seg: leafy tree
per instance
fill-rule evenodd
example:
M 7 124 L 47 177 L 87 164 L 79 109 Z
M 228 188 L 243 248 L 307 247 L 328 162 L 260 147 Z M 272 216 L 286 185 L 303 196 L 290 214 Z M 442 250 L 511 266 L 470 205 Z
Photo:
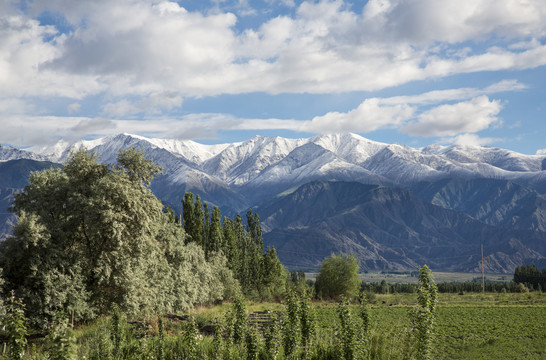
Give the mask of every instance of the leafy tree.
M 190 307 L 196 303 L 205 303 L 222 298 L 224 286 L 216 276 L 226 270 L 225 262 L 217 261 L 212 265 L 206 261 L 203 250 L 197 246 L 184 246 L 186 235 L 173 218 L 163 211 L 163 205 L 151 192 L 148 186 L 153 178 L 160 170 L 134 148 L 119 153 L 116 167 L 99 164 L 94 155 L 84 150 L 73 153 L 62 169 L 53 169 L 32 173 L 23 192 L 16 195 L 13 210 L 18 217 L 18 224 L 14 227 L 13 236 L 0 244 L 0 266 L 4 271 L 7 291 L 14 290 L 23 300 L 34 325 L 45 326 L 59 311 L 74 312 L 76 321 L 109 311 L 117 303 L 124 312 L 134 313 L 151 310 L 161 312 Z
M 194 206 L 193 193 L 187 192 L 184 197 L 182 201 L 183 207 L 183 223 L 184 229 L 188 236 L 187 241 L 196 241 L 192 236 L 194 233 L 195 224 L 194 223 Z
M 216 206 L 214 206 L 212 212 L 210 223 L 208 230 L 208 238 L 207 249 L 206 253 L 208 254 L 222 250 L 224 250 L 224 239 L 221 221 L 221 214 L 220 209 Z
M 351 360 L 358 358 L 359 352 L 358 334 L 359 335 L 358 327 L 351 313 L 349 300 L 342 295 L 337 308 L 339 320 L 339 325 L 336 332 L 336 338 L 340 355 L 342 359 Z
M 342 295 L 348 298 L 357 297 L 360 286 L 360 280 L 358 276 L 359 263 L 355 255 L 335 254 L 324 259 L 321 266 L 315 285 L 316 287 L 317 295 L 327 298 L 336 298 Z
M 263 267 L 261 291 L 262 298 L 269 298 L 278 297 L 282 295 L 286 288 L 286 284 L 287 272 L 277 256 L 276 249 L 273 247 L 267 247 L 266 251 L 263 255 Z
M 247 222 L 245 227 L 242 217 L 238 214 L 234 219 L 225 217 L 221 223 L 221 213 L 218 207 L 214 206 L 211 213 L 207 204 L 203 204 L 197 195 L 194 203 L 192 193 L 186 193 L 182 201 L 183 207 L 184 228 L 194 243 L 199 244 L 204 251 L 207 259 L 212 259 L 216 254 L 221 253 L 227 258 L 227 265 L 233 273 L 234 278 L 238 280 L 242 291 L 247 296 L 269 299 L 282 296 L 286 285 L 286 271 L 278 258 L 275 248 L 268 248 L 264 251 L 262 231 L 258 214 L 249 209 L 246 218 Z
M 525 265 L 519 266 L 515 268 L 513 280 L 515 283 L 528 284 L 531 288 L 536 290 L 540 289 L 541 290 L 545 289 L 546 285 L 546 267 L 540 270 L 533 264 L 531 265 Z
M 311 348 L 316 332 L 316 321 L 314 312 L 311 307 L 307 298 L 302 298 L 300 301 L 300 313 L 301 335 L 301 344 L 306 355 L 305 358 L 310 354 Z

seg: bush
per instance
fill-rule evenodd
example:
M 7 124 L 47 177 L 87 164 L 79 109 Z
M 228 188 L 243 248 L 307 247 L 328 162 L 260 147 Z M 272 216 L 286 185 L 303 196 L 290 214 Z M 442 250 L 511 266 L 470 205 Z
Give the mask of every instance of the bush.
M 328 298 L 337 298 L 342 295 L 348 298 L 354 298 L 358 295 L 361 283 L 358 275 L 359 263 L 355 255 L 336 254 L 332 254 L 332 256 L 324 259 L 315 284 L 316 288 L 316 292 L 319 297 Z

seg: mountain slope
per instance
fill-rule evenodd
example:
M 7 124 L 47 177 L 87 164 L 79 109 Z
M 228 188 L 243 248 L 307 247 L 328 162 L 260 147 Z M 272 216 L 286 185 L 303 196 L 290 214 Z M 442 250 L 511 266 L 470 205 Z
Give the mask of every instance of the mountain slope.
M 264 236 L 266 243 L 275 246 L 282 261 L 288 264 L 299 264 L 304 267 L 316 267 L 322 258 L 338 251 L 352 252 L 360 257 L 364 268 L 401 269 L 409 270 L 420 264 L 426 263 L 438 270 L 455 271 L 473 271 L 479 268 L 480 243 L 484 243 L 486 250 L 486 270 L 491 271 L 508 271 L 521 261 L 531 261 L 544 259 L 546 233 L 514 230 L 507 231 L 482 223 L 464 214 L 425 202 L 408 191 L 378 186 L 339 182 L 316 182 L 304 185 L 292 193 L 278 199 L 258 209 L 267 232 Z
M 440 206 L 462 212 L 488 224 L 509 229 L 525 229 L 546 232 L 546 196 L 540 194 L 534 190 L 507 180 L 483 179 L 464 180 L 458 179 L 446 179 L 438 182 L 418 184 L 411 189 L 424 200 Z
M 4 161 L 24 159 L 35 160 L 40 161 L 44 161 L 48 158 L 30 151 L 21 150 L 10 146 L 0 145 L 0 161 Z
M 476 242 L 486 242 L 490 269 L 508 271 L 525 259 L 542 259 L 546 254 L 543 237 L 546 232 L 546 156 L 520 154 L 504 149 L 475 146 L 449 146 L 433 145 L 423 148 L 375 142 L 354 134 L 332 134 L 303 139 L 257 136 L 246 141 L 228 144 L 206 145 L 187 140 L 153 139 L 127 134 L 120 134 L 90 141 L 60 142 L 52 147 L 34 148 L 35 154 L 12 148 L 0 148 L 0 161 L 15 158 L 48 159 L 59 164 L 67 159 L 71 151 L 86 148 L 96 153 L 100 162 L 115 163 L 119 150 L 136 147 L 155 163 L 163 167 L 163 173 L 152 182 L 152 191 L 166 204 L 180 212 L 182 198 L 187 191 L 200 195 L 203 202 L 219 206 L 224 214 L 231 215 L 258 206 L 269 240 L 278 245 L 280 254 L 298 253 L 298 256 L 284 256 L 284 261 L 294 261 L 293 266 L 312 266 L 334 251 L 355 251 L 365 262 L 365 266 L 372 268 L 410 268 L 424 261 L 446 269 L 475 269 Z M 335 186 L 320 188 L 324 195 L 301 193 L 305 186 L 317 182 L 344 182 L 343 191 Z M 305 201 L 299 204 L 286 200 L 294 194 L 300 194 Z M 441 259 L 449 254 L 460 260 L 452 263 Z M 283 205 L 273 211 L 276 203 Z

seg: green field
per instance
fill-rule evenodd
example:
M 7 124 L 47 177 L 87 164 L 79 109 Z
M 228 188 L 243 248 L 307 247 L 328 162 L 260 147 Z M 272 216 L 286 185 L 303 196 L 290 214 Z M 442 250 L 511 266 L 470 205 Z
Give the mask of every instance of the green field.
M 433 359 L 546 359 L 546 294 L 538 293 L 515 294 L 487 293 L 485 295 L 479 294 L 440 294 L 435 331 L 436 335 L 433 348 Z M 402 337 L 409 324 L 409 310 L 415 302 L 415 294 L 376 295 L 375 304 L 371 306 L 372 331 L 386 358 L 400 358 L 400 351 L 402 344 Z M 329 302 L 314 302 L 319 326 L 319 335 L 326 337 L 331 336 L 337 321 L 336 304 Z M 258 304 L 255 309 L 264 308 L 266 304 Z M 279 304 L 270 304 L 275 308 L 279 308 Z
M 435 335 L 432 346 L 432 359 L 546 359 L 546 294 L 538 292 L 525 293 L 504 293 L 439 294 L 439 302 L 436 311 Z M 403 359 L 404 346 L 410 323 L 410 312 L 416 302 L 416 294 L 372 295 L 369 310 L 371 325 L 371 334 L 367 346 L 371 359 Z M 186 321 L 165 320 L 166 340 L 158 340 L 158 316 L 147 319 L 131 319 L 144 325 L 140 330 L 132 325 L 125 325 L 126 359 L 148 359 L 155 358 L 159 344 L 163 344 L 165 351 L 177 351 L 184 354 Z M 97 347 L 112 348 L 111 336 L 112 325 L 110 317 L 103 317 L 92 323 L 78 326 L 73 333 L 75 348 L 73 354 L 80 358 L 105 358 L 97 355 Z M 333 301 L 314 301 L 310 304 L 314 310 L 317 327 L 313 353 L 318 360 L 323 358 L 316 348 L 331 349 L 335 347 L 338 328 L 338 304 Z M 198 307 L 189 312 L 202 330 L 218 320 L 225 320 L 225 314 L 232 309 L 232 304 L 224 303 L 213 307 Z M 196 358 L 211 359 L 219 358 L 212 349 L 213 338 L 204 334 L 195 339 Z M 248 313 L 267 310 L 285 311 L 284 304 L 275 302 L 247 303 Z M 26 359 L 40 359 L 44 340 L 32 341 L 38 351 L 32 355 L 33 351 L 27 352 Z M 228 359 L 247 358 L 240 348 L 232 347 Z M 359 309 L 358 305 L 353 304 L 350 308 L 356 318 Z M 172 353 L 172 357 L 164 353 L 165 359 L 185 358 Z M 277 359 L 285 359 L 281 352 Z M 264 346 L 262 338 L 259 346 Z

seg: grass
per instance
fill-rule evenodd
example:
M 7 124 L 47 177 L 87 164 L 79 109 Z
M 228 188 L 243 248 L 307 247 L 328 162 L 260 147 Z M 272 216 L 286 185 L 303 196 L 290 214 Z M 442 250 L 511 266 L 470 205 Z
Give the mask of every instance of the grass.
M 432 358 L 439 359 L 546 359 L 546 295 L 535 291 L 531 293 L 495 293 L 439 294 L 439 298 Z M 409 328 L 409 312 L 416 302 L 416 294 L 379 294 L 374 296 L 374 302 L 371 306 L 370 313 L 372 324 L 372 332 L 376 345 L 381 347 L 380 352 L 386 358 L 399 358 L 403 340 L 402 334 Z M 318 324 L 318 338 L 328 339 L 335 330 L 337 319 L 337 302 L 313 301 Z M 249 303 L 248 308 L 249 312 L 267 310 L 284 310 L 281 303 Z M 231 308 L 225 305 L 208 309 L 204 308 L 195 310 L 202 317 L 217 316 Z
M 432 359 L 546 359 L 546 294 L 535 292 L 529 293 L 443 294 L 439 294 Z M 379 294 L 372 297 L 372 303 L 369 309 L 372 331 L 368 347 L 374 359 L 399 359 L 403 358 L 404 339 L 410 324 L 410 312 L 416 302 L 416 294 Z M 104 344 L 105 349 L 112 346 L 109 340 L 110 318 L 102 318 L 90 324 L 79 326 L 73 333 L 77 346 L 75 354 L 78 358 L 87 357 Z M 312 305 L 317 319 L 317 346 L 327 349 L 332 347 L 335 342 L 335 332 L 338 325 L 337 303 L 333 301 L 313 301 Z M 127 325 L 125 332 L 130 345 L 127 351 L 146 353 L 153 353 L 159 344 L 157 334 L 157 317 L 147 321 L 147 335 L 138 335 L 138 331 Z M 210 324 L 221 318 L 232 309 L 230 302 L 211 307 L 196 307 L 189 312 L 200 326 Z M 165 322 L 165 349 L 184 351 L 183 335 L 185 327 L 184 322 Z M 254 303 L 250 302 L 246 305 L 249 312 L 268 310 L 284 311 L 284 304 L 274 302 Z M 200 336 L 198 352 L 214 359 L 212 337 Z M 41 344 L 36 342 L 38 353 L 42 350 Z M 356 317 L 357 306 L 355 305 L 352 311 Z M 234 353 L 232 358 L 238 358 Z

